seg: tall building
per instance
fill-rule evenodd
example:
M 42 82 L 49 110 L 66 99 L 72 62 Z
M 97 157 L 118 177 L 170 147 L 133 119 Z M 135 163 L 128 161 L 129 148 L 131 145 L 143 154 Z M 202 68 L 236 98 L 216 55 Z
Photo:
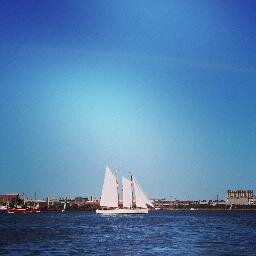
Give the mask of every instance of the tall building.
M 253 199 L 253 190 L 227 190 L 226 199 L 227 204 L 230 205 L 249 205 L 249 202 L 252 197 Z

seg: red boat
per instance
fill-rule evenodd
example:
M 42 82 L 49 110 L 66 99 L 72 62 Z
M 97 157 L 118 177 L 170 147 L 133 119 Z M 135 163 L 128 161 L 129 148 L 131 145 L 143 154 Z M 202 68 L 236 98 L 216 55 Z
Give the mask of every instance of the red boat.
M 11 213 L 9 214 L 16 213 L 33 213 L 38 212 L 36 213 L 40 212 L 40 210 L 31 208 L 26 209 L 22 208 L 9 208 L 7 211 L 7 213 Z

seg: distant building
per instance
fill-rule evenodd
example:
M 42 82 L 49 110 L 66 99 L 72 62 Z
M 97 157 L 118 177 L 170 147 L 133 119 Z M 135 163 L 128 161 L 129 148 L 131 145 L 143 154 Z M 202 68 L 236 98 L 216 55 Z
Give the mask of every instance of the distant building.
M 174 201 L 163 198 L 164 199 L 154 199 L 152 200 L 153 202 L 154 207 L 158 209 L 168 209 L 173 208 L 178 205 L 178 201 L 176 200 Z
M 47 204 L 47 201 L 45 200 L 41 200 L 27 199 L 25 202 L 26 205 L 29 206 L 37 207 L 38 208 L 45 207 L 49 206 Z
M 208 205 L 209 203 L 209 201 L 205 200 L 200 200 L 199 203 L 201 205 Z
M 19 194 L 17 193 L 14 193 L 10 194 L 4 194 L 0 195 L 0 204 L 6 204 L 10 203 L 14 201 L 18 198 Z
M 253 197 L 253 190 L 227 190 L 226 199 L 227 204 L 230 205 L 249 205 L 251 200 Z
M 89 201 L 88 197 L 76 197 L 74 200 L 77 202 L 83 203 Z M 91 201 L 92 201 L 92 200 L 91 199 Z
M 253 197 L 249 199 L 249 205 L 255 206 L 256 204 L 256 197 Z
M 211 200 L 211 204 L 209 205 L 215 206 L 219 206 L 224 205 L 222 206 L 226 205 L 226 201 L 224 200 Z
M 46 201 L 47 203 L 48 208 L 49 206 L 53 206 L 55 204 L 59 204 L 60 203 L 60 199 L 51 197 L 47 197 Z

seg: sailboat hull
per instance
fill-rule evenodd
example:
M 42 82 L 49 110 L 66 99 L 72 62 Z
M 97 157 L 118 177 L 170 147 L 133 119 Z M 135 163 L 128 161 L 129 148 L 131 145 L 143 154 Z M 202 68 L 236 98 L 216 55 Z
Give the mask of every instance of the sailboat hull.
M 96 213 L 99 214 L 113 215 L 114 214 L 144 214 L 148 213 L 148 209 L 141 209 L 137 208 L 139 209 L 119 209 L 103 210 L 96 210 Z

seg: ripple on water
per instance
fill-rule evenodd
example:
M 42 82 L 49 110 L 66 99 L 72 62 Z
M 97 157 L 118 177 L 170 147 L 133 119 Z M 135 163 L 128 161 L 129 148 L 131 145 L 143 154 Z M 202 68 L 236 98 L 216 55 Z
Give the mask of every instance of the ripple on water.
M 78 255 L 255 255 L 256 247 L 255 243 L 256 239 L 256 213 L 248 212 L 238 212 L 234 213 L 228 212 L 168 212 L 160 211 L 144 215 L 123 215 L 103 216 L 85 212 L 45 213 L 35 214 L 13 215 L 1 214 L 0 219 L 0 226 L 1 230 L 0 237 L 0 254 L 19 255 L 69 255 L 73 254 Z

